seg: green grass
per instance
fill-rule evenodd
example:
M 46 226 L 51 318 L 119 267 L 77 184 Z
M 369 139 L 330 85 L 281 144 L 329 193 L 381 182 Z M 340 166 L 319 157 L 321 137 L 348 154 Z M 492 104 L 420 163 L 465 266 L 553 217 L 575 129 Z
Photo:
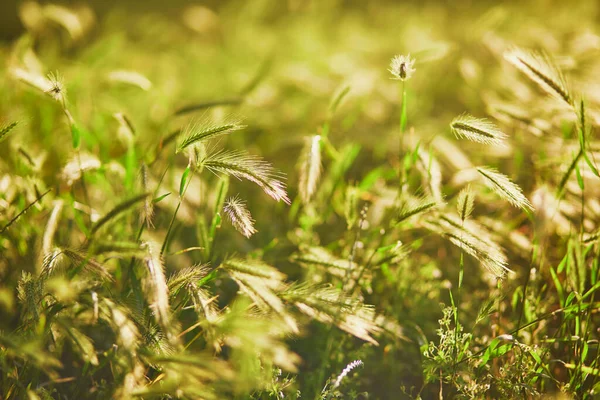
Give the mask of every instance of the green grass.
M 119 7 L 91 19 L 92 8 L 23 5 L 21 15 L 27 29 L 17 41 L 0 43 L 0 280 L 0 398 L 323 399 L 538 398 L 596 399 L 600 390 L 598 316 L 600 214 L 597 128 L 600 120 L 598 3 L 584 0 L 577 7 L 552 0 L 505 5 L 372 2 L 230 1 L 214 7 L 184 6 L 165 14 Z M 415 66 L 404 65 L 394 56 L 410 54 Z

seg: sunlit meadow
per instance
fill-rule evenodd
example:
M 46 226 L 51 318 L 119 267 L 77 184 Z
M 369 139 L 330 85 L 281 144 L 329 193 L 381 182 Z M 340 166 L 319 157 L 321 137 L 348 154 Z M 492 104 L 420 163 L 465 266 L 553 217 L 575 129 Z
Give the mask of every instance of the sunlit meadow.
M 14 29 L 0 44 L 0 399 L 586 399 L 599 397 L 600 186 L 600 142 L 595 139 L 600 119 L 600 3 L 593 1 L 362 1 L 231 0 L 157 5 L 140 2 L 59 3 L 23 1 L 14 6 Z

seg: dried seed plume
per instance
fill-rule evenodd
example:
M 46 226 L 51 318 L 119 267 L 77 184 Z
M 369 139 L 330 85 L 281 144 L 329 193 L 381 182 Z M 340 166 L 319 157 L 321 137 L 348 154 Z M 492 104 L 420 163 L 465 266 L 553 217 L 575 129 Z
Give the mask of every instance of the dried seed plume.
M 248 238 L 258 231 L 254 227 L 254 221 L 246 206 L 245 202 L 237 196 L 231 197 L 225 202 L 223 210 L 230 220 L 235 229 L 247 238 Z

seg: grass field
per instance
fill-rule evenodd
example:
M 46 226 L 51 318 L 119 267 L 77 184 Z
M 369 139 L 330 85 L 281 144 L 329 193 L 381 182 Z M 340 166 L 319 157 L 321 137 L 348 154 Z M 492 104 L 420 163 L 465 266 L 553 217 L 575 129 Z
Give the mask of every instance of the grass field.
M 232 0 L 220 3 L 188 3 L 157 11 L 136 3 L 107 7 L 21 2 L 18 13 L 24 30 L 16 40 L 0 42 L 0 309 L 0 399 L 534 399 L 594 399 L 600 391 L 599 305 L 600 273 L 600 144 L 595 135 L 600 122 L 600 4 L 595 1 L 445 2 Z

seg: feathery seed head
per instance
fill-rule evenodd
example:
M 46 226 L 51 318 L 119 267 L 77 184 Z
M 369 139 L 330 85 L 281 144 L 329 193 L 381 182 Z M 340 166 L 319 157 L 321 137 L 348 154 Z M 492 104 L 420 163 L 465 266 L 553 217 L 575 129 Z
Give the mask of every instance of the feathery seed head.
M 463 138 L 479 143 L 495 145 L 500 145 L 507 136 L 496 127 L 496 125 L 486 119 L 473 117 L 469 115 L 464 114 L 455 118 L 450 125 L 452 131 L 456 137 Z
M 516 207 L 521 208 L 526 211 L 533 211 L 533 207 L 531 203 L 524 195 L 521 188 L 507 177 L 496 170 L 492 168 L 478 167 L 476 169 L 483 178 L 485 184 L 497 194 Z
M 287 204 L 291 204 L 290 200 L 286 192 L 285 183 L 280 180 L 284 175 L 275 170 L 271 165 L 260 157 L 237 151 L 219 151 L 203 157 L 198 163 L 198 167 L 203 167 L 213 172 L 233 176 L 239 179 L 245 179 L 255 183 L 268 195 L 277 201 L 282 201 Z
M 472 212 L 474 207 L 474 195 L 469 185 L 462 189 L 458 196 L 457 206 L 458 212 L 460 217 L 463 222 L 468 219 Z
M 393 58 L 391 62 L 389 71 L 393 75 L 393 79 L 404 81 L 410 79 L 415 70 L 414 65 L 415 61 L 412 57 L 411 59 L 410 55 L 398 55 Z
M 211 139 L 225 135 L 245 128 L 245 125 L 241 125 L 241 119 L 232 117 L 228 117 L 223 123 L 216 123 L 206 115 L 205 116 L 195 121 L 186 127 L 183 132 L 184 138 L 178 146 L 177 152 L 180 152 L 192 145 L 205 142 Z
M 524 50 L 519 48 L 513 48 L 504 53 L 505 59 L 517 68 L 542 89 L 549 94 L 573 107 L 573 99 L 563 75 L 557 66 L 552 63 L 548 56 L 542 53 L 538 53 Z
M 66 90 L 63 78 L 57 73 L 50 73 L 47 77 L 49 84 L 49 89 L 45 92 L 55 100 L 62 103 L 65 101 L 66 95 Z
M 246 207 L 245 202 L 237 196 L 231 197 L 225 201 L 224 210 L 235 229 L 247 238 L 248 238 L 258 231 L 254 227 L 254 221 L 250 213 Z

